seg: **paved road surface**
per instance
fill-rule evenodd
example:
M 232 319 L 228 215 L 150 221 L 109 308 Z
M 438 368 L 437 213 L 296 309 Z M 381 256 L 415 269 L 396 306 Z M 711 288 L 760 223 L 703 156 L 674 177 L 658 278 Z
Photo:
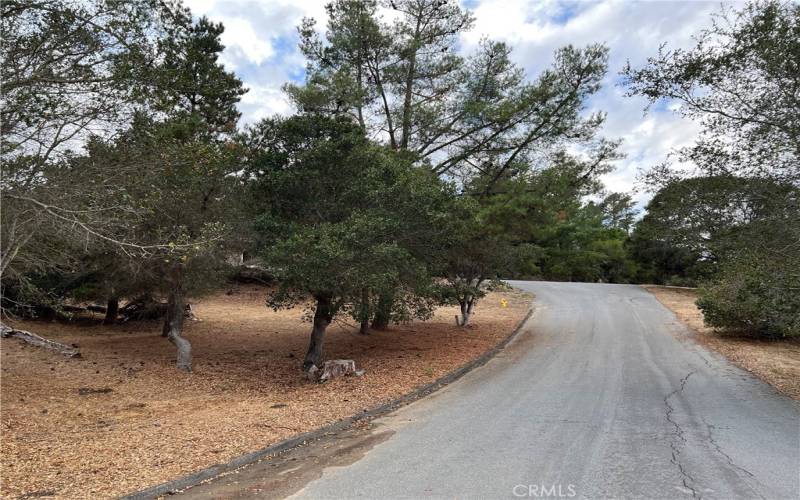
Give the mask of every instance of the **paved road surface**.
M 738 368 L 681 337 L 687 333 L 673 315 L 644 290 L 638 286 L 535 282 L 512 282 L 516 286 L 536 294 L 537 311 L 517 339 L 493 361 L 436 394 L 376 421 L 375 433 L 387 437 L 344 466 L 322 468 L 318 478 L 293 489 L 297 498 L 323 499 L 388 498 L 693 498 L 800 498 L 800 406 Z

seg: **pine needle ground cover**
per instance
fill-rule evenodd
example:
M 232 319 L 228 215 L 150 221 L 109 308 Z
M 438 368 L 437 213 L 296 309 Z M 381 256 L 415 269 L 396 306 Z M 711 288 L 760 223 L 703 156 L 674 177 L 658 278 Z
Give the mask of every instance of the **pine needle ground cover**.
M 306 381 L 299 372 L 310 330 L 302 308 L 274 312 L 263 305 L 267 290 L 256 286 L 240 286 L 192 303 L 199 321 L 187 321 L 187 338 L 193 343 L 194 373 L 187 374 L 174 369 L 174 348 L 160 335 L 161 323 L 131 323 L 113 326 L 69 324 L 19 321 L 13 326 L 34 331 L 56 341 L 78 344 L 82 359 L 68 359 L 9 338 L 2 340 L 2 497 L 32 495 L 68 498 L 94 498 L 118 495 L 153 485 L 261 448 L 392 399 L 433 380 L 474 359 L 506 337 L 526 313 L 532 298 L 517 291 L 493 292 L 478 303 L 471 328 L 455 326 L 456 307 L 442 307 L 430 321 L 391 326 L 389 330 L 360 335 L 356 324 L 334 323 L 325 342 L 325 359 L 350 358 L 367 373 L 362 378 L 344 377 L 321 385 Z

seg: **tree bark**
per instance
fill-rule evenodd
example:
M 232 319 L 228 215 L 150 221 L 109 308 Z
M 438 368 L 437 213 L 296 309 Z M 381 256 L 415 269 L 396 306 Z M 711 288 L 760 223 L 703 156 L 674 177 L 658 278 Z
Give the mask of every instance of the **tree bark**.
M 381 78 L 380 73 L 379 63 L 375 61 L 374 66 L 368 64 L 368 68 L 372 74 L 373 78 L 374 78 L 376 87 L 381 97 L 383 105 L 383 110 L 386 118 L 387 130 L 389 136 L 391 149 L 396 150 L 398 145 L 397 145 L 391 112 Z
M 413 48 L 408 60 L 408 70 L 406 76 L 402 114 L 401 130 L 402 130 L 400 149 L 404 150 L 408 148 L 412 117 L 412 105 L 413 85 L 416 74 L 416 61 L 420 36 L 422 10 L 419 11 L 417 19 L 415 30 L 412 40 Z
M 332 321 L 332 316 L 331 297 L 327 296 L 316 296 L 317 304 L 313 320 L 313 325 L 311 333 L 309 347 L 302 366 L 304 372 L 308 372 L 313 367 L 320 367 L 321 365 L 323 350 L 323 342 L 326 329 Z
M 359 333 L 366 336 L 369 332 L 369 320 L 370 316 L 369 297 L 369 292 L 367 288 L 363 288 L 361 296 L 360 311 L 359 313 L 360 317 L 360 328 Z
M 378 302 L 372 322 L 372 328 L 378 330 L 385 330 L 389 325 L 391 317 L 391 313 L 394 301 L 394 293 L 383 293 L 379 295 Z
M 174 297 L 171 292 L 168 297 L 168 301 L 165 314 L 164 315 L 164 322 L 162 328 L 162 337 L 167 338 L 169 334 L 174 308 Z
M 456 323 L 460 326 L 464 327 L 468 325 L 470 320 L 473 308 L 474 302 L 474 297 L 468 297 L 461 301 L 460 302 L 461 318 L 459 322 L 457 317 Z
M 183 288 L 183 263 L 175 263 L 170 273 L 170 285 L 169 304 L 164 327 L 166 333 L 166 337 L 177 347 L 177 352 L 176 365 L 178 369 L 188 372 L 192 371 L 192 362 L 191 345 L 189 341 L 182 337 L 182 330 L 184 315 L 184 310 L 185 292 Z
M 116 323 L 119 309 L 119 299 L 116 297 L 110 297 L 107 302 L 106 313 L 103 323 L 106 325 L 112 325 Z

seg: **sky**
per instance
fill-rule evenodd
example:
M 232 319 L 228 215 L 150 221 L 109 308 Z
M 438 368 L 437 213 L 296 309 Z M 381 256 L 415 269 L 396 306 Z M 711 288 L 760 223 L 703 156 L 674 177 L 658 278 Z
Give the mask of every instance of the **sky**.
M 646 99 L 626 97 L 618 75 L 627 61 L 638 67 L 657 52 L 660 44 L 665 43 L 670 48 L 692 46 L 692 35 L 709 24 L 711 14 L 719 10 L 719 1 L 633 1 L 611 0 L 584 1 L 564 0 L 461 0 L 462 6 L 472 11 L 476 19 L 474 29 L 461 35 L 460 45 L 465 55 L 469 54 L 482 37 L 505 41 L 513 48 L 512 58 L 533 79 L 552 62 L 554 49 L 569 44 L 580 46 L 601 41 L 610 48 L 609 70 L 600 91 L 588 102 L 586 113 L 602 110 L 608 114 L 603 133 L 605 137 L 621 139 L 625 158 L 616 162 L 616 169 L 603 179 L 609 191 L 632 192 L 640 207 L 653 195 L 636 188 L 637 172 L 663 162 L 672 150 L 691 143 L 700 127 L 676 113 L 677 104 L 666 102 L 652 107 L 645 114 Z M 249 89 L 240 104 L 243 122 L 250 123 L 274 114 L 290 114 L 292 110 L 280 87 L 287 81 L 303 81 L 305 62 L 297 47 L 298 39 L 296 27 L 304 16 L 316 18 L 320 29 L 325 29 L 325 0 L 184 0 L 196 16 L 204 15 L 225 25 L 222 41 L 226 47 L 221 59 L 227 69 L 235 71 Z

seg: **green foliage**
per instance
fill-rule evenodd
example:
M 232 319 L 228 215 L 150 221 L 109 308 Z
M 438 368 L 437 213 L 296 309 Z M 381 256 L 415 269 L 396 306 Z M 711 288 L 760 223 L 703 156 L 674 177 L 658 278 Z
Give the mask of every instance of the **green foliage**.
M 33 99 L 49 111 L 26 125 L 10 115 L 10 126 L 29 131 L 39 126 L 37 134 L 54 142 L 39 142 L 35 151 L 18 141 L 3 155 L 3 245 L 4 297 L 18 303 L 57 303 L 65 298 L 98 299 L 167 293 L 166 270 L 175 264 L 181 266 L 184 289 L 195 294 L 218 282 L 227 251 L 241 247 L 238 205 L 237 147 L 222 141 L 235 127 L 239 114 L 235 106 L 243 92 L 241 82 L 218 63 L 222 27 L 202 19 L 195 24 L 179 3 L 138 0 L 134 2 L 63 2 L 3 5 L 11 15 L 27 27 L 16 31 L 3 57 L 21 57 L 20 66 L 3 66 L 15 80 L 14 92 L 8 95 L 9 113 Z M 88 136 L 88 128 L 100 122 L 109 135 Z M 70 140 L 84 147 L 78 154 L 64 149 Z M 41 71 L 25 77 L 26 72 L 41 65 Z M 59 39 L 61 46 L 51 45 L 51 35 Z M 33 106 L 19 113 L 38 113 Z
M 59 300 L 55 289 L 38 289 L 35 277 L 72 271 L 85 247 L 109 241 L 101 237 L 123 226 L 127 207 L 124 199 L 120 199 L 112 179 L 135 174 L 128 170 L 109 171 L 96 164 L 83 165 L 77 169 L 75 149 L 88 139 L 91 131 L 109 137 L 125 128 L 138 101 L 135 89 L 144 78 L 143 71 L 152 61 L 154 46 L 152 33 L 167 30 L 170 22 L 161 15 L 169 2 L 142 0 L 123 2 L 56 0 L 46 2 L 12 1 L 1 5 L 3 44 L 0 48 L 3 89 L 0 123 L 3 182 L 0 186 L 3 200 L 0 229 L 0 271 L 3 276 L 3 308 L 10 304 L 16 307 Z M 129 252 L 133 245 L 124 245 Z
M 631 253 L 642 266 L 642 280 L 660 283 L 673 283 L 677 279 L 684 279 L 693 284 L 710 276 L 721 256 L 737 243 L 737 229 L 763 216 L 770 201 L 753 195 L 756 182 L 728 176 L 713 176 L 692 178 L 673 182 L 657 192 L 646 208 L 647 214 L 637 223 L 631 239 Z
M 523 70 L 511 61 L 509 45 L 484 39 L 475 52 L 466 56 L 459 55 L 458 36 L 472 28 L 473 16 L 454 1 L 428 0 L 400 0 L 387 5 L 394 13 L 391 24 L 381 19 L 375 1 L 357 2 L 338 0 L 329 5 L 326 37 L 320 38 L 314 19 L 305 19 L 299 29 L 302 50 L 308 61 L 306 84 L 285 87 L 300 109 L 306 112 L 349 115 L 373 137 L 385 137 L 390 148 L 414 152 L 437 175 L 459 176 L 469 183 L 474 176 L 483 176 L 484 188 L 523 169 L 537 155 L 575 145 L 602 161 L 617 147 L 597 137 L 605 117 L 602 112 L 583 116 L 585 101 L 598 90 L 607 66 L 608 49 L 601 44 L 579 48 L 568 46 L 555 51 L 553 65 L 528 82 Z
M 136 99 L 132 90 L 144 78 L 143 71 L 151 62 L 154 50 L 151 32 L 168 28 L 169 21 L 161 15 L 169 2 L 160 3 L 152 0 L 114 1 L 89 0 L 85 1 L 59 0 L 40 2 L 9 0 L 2 4 L 2 23 L 3 43 L 0 49 L 3 87 L 2 126 L 2 151 L 4 162 L 17 155 L 29 155 L 40 168 L 49 158 L 63 154 L 72 140 L 85 138 L 89 129 L 100 129 L 99 124 L 110 134 L 124 126 Z
M 93 161 L 104 161 L 110 164 L 135 164 L 147 175 L 146 180 L 119 184 L 122 195 L 135 205 L 136 209 L 120 238 L 140 242 L 158 249 L 144 254 L 134 255 L 117 252 L 117 265 L 139 268 L 137 273 L 114 273 L 124 284 L 127 274 L 141 278 L 138 287 L 163 292 L 165 269 L 175 262 L 181 262 L 186 268 L 185 277 L 187 290 L 194 292 L 206 290 L 219 280 L 210 280 L 208 273 L 217 274 L 225 269 L 224 261 L 227 253 L 240 248 L 236 230 L 241 226 L 237 199 L 242 183 L 230 174 L 239 169 L 237 151 L 222 143 L 210 142 L 201 137 L 191 139 L 175 138 L 173 131 L 174 122 L 156 123 L 142 119 L 131 131 L 104 151 L 94 148 L 89 151 Z
M 586 201 L 590 197 L 601 197 L 604 193 L 597 177 L 608 170 L 609 166 L 585 162 L 560 154 L 546 167 L 498 184 L 492 195 L 479 198 L 482 206 L 481 222 L 496 235 L 506 239 L 510 248 L 506 253 L 512 257 L 505 268 L 508 275 L 518 277 L 538 277 L 555 280 L 629 282 L 635 272 L 635 265 L 628 259 L 625 243 L 633 215 L 632 202 L 629 197 L 615 193 L 607 195 L 598 202 Z
M 317 115 L 301 115 L 287 119 L 265 120 L 250 132 L 249 142 L 255 149 L 247 171 L 254 180 L 252 184 L 254 209 L 259 211 L 257 226 L 261 238 L 263 259 L 279 279 L 280 289 L 270 302 L 275 307 L 298 303 L 309 296 L 331 298 L 333 315 L 343 310 L 355 311 L 365 289 L 374 295 L 386 290 L 406 291 L 410 302 L 401 300 L 397 311 L 399 315 L 428 310 L 415 299 L 431 288 L 429 268 L 441 250 L 436 233 L 436 224 L 445 218 L 444 208 L 452 192 L 426 170 L 413 167 L 409 160 L 366 139 L 361 128 L 342 118 L 327 118 Z
M 662 188 L 650 205 L 648 214 L 637 227 L 632 244 L 636 257 L 644 265 L 651 261 L 649 273 L 664 281 L 674 273 L 685 279 L 711 277 L 703 286 L 699 302 L 710 324 L 770 336 L 796 336 L 800 307 L 797 301 L 797 274 L 800 245 L 800 205 L 797 200 L 800 183 L 800 95 L 795 91 L 800 85 L 800 6 L 793 2 L 768 0 L 751 2 L 738 11 L 726 6 L 710 25 L 696 36 L 697 46 L 686 50 L 662 50 L 642 68 L 625 70 L 630 93 L 647 97 L 653 102 L 666 98 L 681 103 L 680 112 L 699 121 L 704 128 L 695 145 L 678 152 L 681 159 L 697 166 L 698 178 L 686 179 L 687 174 L 663 165 L 648 173 L 645 180 Z
M 223 49 L 220 38 L 224 30 L 222 24 L 209 21 L 205 16 L 193 23 L 190 14 L 186 12 L 179 12 L 180 28 L 171 35 L 159 40 L 158 52 L 162 59 L 160 64 L 153 69 L 149 89 L 153 94 L 148 97 L 155 110 L 163 112 L 174 119 L 178 118 L 184 125 L 183 134 L 204 134 L 210 137 L 233 133 L 240 115 L 236 105 L 246 90 L 239 79 L 232 73 L 225 70 L 218 58 Z
M 555 51 L 553 65 L 528 82 L 523 71 L 511 61 L 509 45 L 484 39 L 473 54 L 459 55 L 458 36 L 472 27 L 473 16 L 456 2 L 433 0 L 401 0 L 386 6 L 394 12 L 392 23 L 385 22 L 378 13 L 377 1 L 355 2 L 344 0 L 329 3 L 326 37 L 320 37 L 314 20 L 305 19 L 299 29 L 302 50 L 308 61 L 307 80 L 303 85 L 286 85 L 286 89 L 301 111 L 332 116 L 347 115 L 367 131 L 368 136 L 384 138 L 391 149 L 410 153 L 410 158 L 439 176 L 460 180 L 465 196 L 491 197 L 495 185 L 521 176 L 534 164 L 569 146 L 576 146 L 587 159 L 587 174 L 617 156 L 616 145 L 597 136 L 605 118 L 603 113 L 583 114 L 585 101 L 598 90 L 606 69 L 608 50 L 600 44 L 579 48 L 568 46 Z M 463 207 L 451 207 L 451 220 L 435 225 L 452 238 L 439 268 L 450 283 L 442 293 L 459 296 L 462 302 L 479 294 L 483 281 L 510 272 L 529 274 L 537 273 L 535 245 L 509 237 L 496 229 L 480 227 L 489 221 L 479 206 L 465 214 Z M 378 304 L 392 304 L 391 296 L 407 294 L 397 290 L 384 290 Z M 417 237 L 404 243 L 413 246 L 436 239 Z M 436 253 L 424 248 L 425 261 Z M 387 319 L 386 311 L 379 311 L 382 320 Z M 524 217 L 539 216 L 528 211 Z
M 743 332 L 772 338 L 800 337 L 800 253 L 796 248 L 776 258 L 776 253 L 744 251 L 724 263 L 719 272 L 710 282 L 700 287 L 697 304 L 703 312 L 707 324 L 737 333 Z
M 507 273 L 514 254 L 514 248 L 504 234 L 495 233 L 492 227 L 488 226 L 482 218 L 479 203 L 472 198 L 464 197 L 453 201 L 447 227 L 443 227 L 451 236 L 445 255 L 446 259 L 444 266 L 445 285 L 441 287 L 442 300 L 446 303 L 461 305 L 463 313 L 469 313 L 476 302 L 485 295 L 484 286 L 491 280 L 497 279 L 499 275 Z
M 710 26 L 696 34 L 696 47 L 670 50 L 665 46 L 642 68 L 627 68 L 624 72 L 630 94 L 645 96 L 653 102 L 663 99 L 674 100 L 681 104 L 681 113 L 700 122 L 704 129 L 694 146 L 680 151 L 682 159 L 698 167 L 701 174 L 707 176 L 728 175 L 751 178 L 771 178 L 778 183 L 797 182 L 800 178 L 799 144 L 800 130 L 800 93 L 790 90 L 800 88 L 800 5 L 794 2 L 779 0 L 758 0 L 749 3 L 739 10 L 728 5 L 710 22 Z M 677 174 L 673 171 L 658 169 L 651 173 L 650 180 L 660 184 Z

